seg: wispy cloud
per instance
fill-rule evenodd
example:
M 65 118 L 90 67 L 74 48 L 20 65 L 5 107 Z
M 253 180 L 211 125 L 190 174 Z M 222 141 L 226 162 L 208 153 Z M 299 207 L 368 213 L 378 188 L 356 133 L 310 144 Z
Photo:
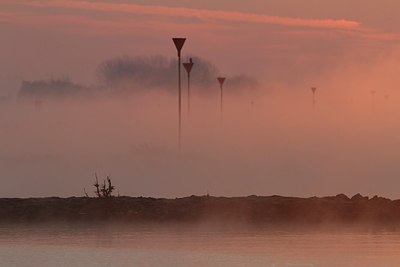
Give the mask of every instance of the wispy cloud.
M 20 11 L 14 11 L 10 14 L 0 12 L 0 21 L 7 23 L 48 26 L 60 24 L 64 30 L 89 33 L 120 34 L 126 34 L 128 30 L 138 30 L 177 29 L 183 30 L 187 29 L 204 31 L 229 27 L 229 23 L 222 22 L 252 23 L 259 25 L 271 25 L 288 27 L 294 29 L 293 34 L 298 36 L 307 28 L 315 35 L 320 35 L 324 32 L 332 37 L 332 34 L 338 38 L 353 38 L 383 42 L 400 41 L 399 33 L 388 33 L 364 26 L 360 22 L 346 19 L 337 20 L 333 19 L 310 19 L 289 17 L 273 16 L 261 14 L 203 9 L 146 5 L 127 3 L 96 2 L 79 0 L 39 0 L 33 1 L 23 0 L 16 3 L 5 0 L 7 5 L 41 8 L 52 10 L 49 14 L 37 13 L 31 10 Z M 107 19 L 96 17 L 96 13 L 113 14 L 117 16 Z M 74 11 L 78 10 L 88 12 L 87 14 L 77 13 L 68 14 L 67 10 Z M 119 16 L 118 14 L 136 15 L 134 16 Z M 84 27 L 72 27 L 79 24 Z M 60 9 L 61 14 L 53 9 Z M 87 27 L 92 29 L 87 32 Z M 186 22 L 182 24 L 183 18 Z
M 343 20 L 326 19 L 307 19 L 286 17 L 272 16 L 263 14 L 259 14 L 238 12 L 188 8 L 145 5 L 121 3 L 91 2 L 86 1 L 64 0 L 53 0 L 51 1 L 45 0 L 43 1 L 31 1 L 19 2 L 21 4 L 39 7 L 50 7 L 76 9 L 95 11 L 116 12 L 120 12 L 134 14 L 170 16 L 188 18 L 197 18 L 205 20 L 210 20 L 210 19 L 240 22 L 274 24 L 277 25 L 301 27 L 325 28 L 342 29 L 354 29 L 360 27 L 360 22 L 342 19 Z

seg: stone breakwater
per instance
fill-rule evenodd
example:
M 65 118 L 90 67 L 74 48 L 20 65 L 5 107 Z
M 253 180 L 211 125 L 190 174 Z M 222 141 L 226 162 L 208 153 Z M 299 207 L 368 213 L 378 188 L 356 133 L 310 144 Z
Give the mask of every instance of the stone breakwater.
M 347 223 L 400 224 L 400 200 L 392 200 L 376 196 L 372 198 L 364 197 L 358 194 L 350 198 L 343 194 L 331 197 L 322 197 L 300 198 L 276 196 L 261 197 L 263 196 L 231 197 L 193 196 L 189 197 L 172 199 L 136 197 L 112 197 L 107 199 L 82 197 L 58 198 L 59 197 L 19 199 L 15 198 L 0 198 L 0 222 L 80 222 L 117 221 L 139 223 L 149 222 L 160 223 L 172 223 L 176 222 L 193 223 L 210 222 L 217 221 L 227 223 L 278 224 L 286 223 L 290 224 L 299 223 L 312 224 L 335 223 Z

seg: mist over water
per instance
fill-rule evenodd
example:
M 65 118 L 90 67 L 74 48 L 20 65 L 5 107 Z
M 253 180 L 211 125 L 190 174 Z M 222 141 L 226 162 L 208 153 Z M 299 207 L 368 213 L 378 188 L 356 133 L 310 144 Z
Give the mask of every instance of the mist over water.
M 301 196 L 348 194 L 382 195 L 394 198 L 398 197 L 398 176 L 400 169 L 396 161 L 400 152 L 399 128 L 396 123 L 399 112 L 397 95 L 393 91 L 387 100 L 379 90 L 373 99 L 368 90 L 350 91 L 339 88 L 318 88 L 316 104 L 313 108 L 311 91 L 307 89 L 292 91 L 276 88 L 266 88 L 256 91 L 231 91 L 226 86 L 222 118 L 220 112 L 220 103 L 218 85 L 210 95 L 197 94 L 194 87 L 190 115 L 187 110 L 185 85 L 183 88 L 183 106 L 182 151 L 178 151 L 178 115 L 176 95 L 159 91 L 144 93 L 100 96 L 89 99 L 44 100 L 40 106 L 35 106 L 34 101 L 6 102 L 0 105 L 1 137 L 0 166 L 4 180 L 0 193 L 2 197 L 57 196 L 83 196 L 83 187 L 91 194 L 95 171 L 101 178 L 110 175 L 120 195 L 168 197 L 211 194 L 228 196 L 247 195 L 270 195 L 275 194 Z
M 0 264 L 6 266 L 40 266 L 44 265 L 71 266 L 149 266 L 154 267 L 174 266 L 181 267 L 219 266 L 286 267 L 291 266 L 332 267 L 341 266 L 345 267 L 362 266 L 366 267 L 387 266 L 396 266 L 400 263 L 399 252 L 400 236 L 398 232 L 378 231 L 354 231 L 342 230 L 328 231 L 300 230 L 294 231 L 278 229 L 262 229 L 236 228 L 232 229 L 203 227 L 196 228 L 168 225 L 158 226 L 144 225 L 140 226 L 106 225 L 89 226 L 82 225 L 73 227 L 60 225 L 24 226 L 2 226 L 0 228 Z

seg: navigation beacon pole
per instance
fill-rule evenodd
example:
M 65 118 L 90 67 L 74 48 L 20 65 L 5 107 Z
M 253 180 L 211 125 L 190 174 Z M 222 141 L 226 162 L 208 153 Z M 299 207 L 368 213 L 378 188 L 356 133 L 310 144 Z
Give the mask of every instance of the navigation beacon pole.
M 179 149 L 180 151 L 181 149 L 181 102 L 181 51 L 186 40 L 186 38 L 172 38 L 173 41 L 177 50 L 178 56 L 178 118 L 179 124 L 178 129 Z
M 312 100 L 313 106 L 313 110 L 315 110 L 316 102 L 316 96 L 315 96 L 317 88 L 316 87 L 312 87 L 311 89 L 313 98 Z
M 188 80 L 188 101 L 187 106 L 188 110 L 188 114 L 190 114 L 190 75 L 192 68 L 194 64 L 192 58 L 190 58 L 188 63 L 183 63 L 184 68 L 186 69 Z
M 217 80 L 219 81 L 220 87 L 220 111 L 221 121 L 222 123 L 223 113 L 223 85 L 226 79 L 225 77 L 218 77 Z

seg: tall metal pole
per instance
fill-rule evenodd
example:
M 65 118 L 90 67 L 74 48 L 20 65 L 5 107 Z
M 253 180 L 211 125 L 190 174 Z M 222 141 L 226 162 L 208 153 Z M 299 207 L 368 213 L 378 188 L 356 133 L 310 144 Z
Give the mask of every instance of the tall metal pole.
M 181 148 L 181 51 L 184 44 L 186 40 L 186 38 L 172 38 L 174 43 L 177 50 L 178 56 L 178 118 L 179 124 L 178 129 L 178 133 L 179 151 Z
M 190 114 L 190 75 L 192 68 L 194 64 L 192 58 L 190 58 L 188 63 L 183 63 L 183 65 L 186 70 L 188 77 L 188 105 L 187 103 L 188 110 L 188 114 Z
M 317 88 L 315 87 L 311 87 L 311 89 L 313 97 L 312 101 L 313 103 L 313 110 L 315 110 L 316 101 L 316 97 L 315 96 Z
M 217 80 L 219 81 L 220 87 L 220 109 L 221 119 L 222 121 L 223 113 L 223 85 L 226 79 L 225 77 L 218 77 Z
M 187 90 L 188 88 L 187 92 L 188 90 L 187 95 L 187 102 L 188 100 L 187 106 L 188 110 L 188 114 L 190 114 L 190 73 L 188 73 L 188 85 Z

